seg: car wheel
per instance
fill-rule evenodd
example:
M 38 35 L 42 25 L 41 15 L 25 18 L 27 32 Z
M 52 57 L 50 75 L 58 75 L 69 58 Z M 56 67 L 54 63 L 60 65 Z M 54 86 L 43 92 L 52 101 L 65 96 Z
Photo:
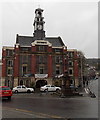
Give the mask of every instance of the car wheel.
M 48 92 L 48 89 L 45 89 L 44 92 Z
M 31 91 L 29 90 L 27 90 L 27 93 L 31 93 Z
M 60 90 L 58 89 L 56 89 L 56 92 L 60 92 Z
M 15 93 L 18 93 L 18 90 L 15 90 Z
M 10 97 L 9 95 L 8 100 L 11 100 L 11 96 Z

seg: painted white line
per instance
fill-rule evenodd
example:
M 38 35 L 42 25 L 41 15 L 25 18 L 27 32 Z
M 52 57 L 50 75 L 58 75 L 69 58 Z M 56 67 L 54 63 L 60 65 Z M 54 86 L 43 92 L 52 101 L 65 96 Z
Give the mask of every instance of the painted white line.
M 89 89 L 88 88 L 84 88 L 86 93 L 89 94 Z

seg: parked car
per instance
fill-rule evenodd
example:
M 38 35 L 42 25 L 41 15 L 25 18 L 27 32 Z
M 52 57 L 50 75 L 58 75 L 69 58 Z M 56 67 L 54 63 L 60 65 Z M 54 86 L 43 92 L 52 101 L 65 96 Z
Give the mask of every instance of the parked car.
M 24 92 L 30 93 L 35 91 L 34 90 L 33 88 L 28 88 L 24 85 L 19 85 L 21 86 L 14 87 L 12 91 L 15 93 Z
M 57 87 L 53 85 L 44 85 L 46 86 L 42 86 L 40 89 L 40 91 L 60 91 L 62 89 L 59 87 Z
M 7 86 L 0 86 L 0 97 L 5 98 L 9 98 L 7 99 L 11 100 L 12 92 L 12 90 Z

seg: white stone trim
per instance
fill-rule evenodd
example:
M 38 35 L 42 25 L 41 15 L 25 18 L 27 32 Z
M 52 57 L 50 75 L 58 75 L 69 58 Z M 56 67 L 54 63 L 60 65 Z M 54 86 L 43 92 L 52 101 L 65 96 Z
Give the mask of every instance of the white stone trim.
M 16 43 L 15 46 L 17 48 L 19 48 L 19 43 Z
M 14 47 L 3 46 L 3 50 L 10 49 L 10 50 L 14 50 Z
M 47 78 L 48 76 L 48 74 L 35 74 L 35 78 Z
M 68 52 L 72 52 L 77 51 L 77 49 L 67 49 Z
M 32 47 L 30 46 L 20 46 L 23 47 Z
M 32 46 L 39 45 L 46 45 L 51 46 L 53 45 L 49 42 L 44 40 L 36 40 L 30 44 L 32 44 Z
M 63 49 L 63 47 L 53 47 L 51 48 L 56 48 Z

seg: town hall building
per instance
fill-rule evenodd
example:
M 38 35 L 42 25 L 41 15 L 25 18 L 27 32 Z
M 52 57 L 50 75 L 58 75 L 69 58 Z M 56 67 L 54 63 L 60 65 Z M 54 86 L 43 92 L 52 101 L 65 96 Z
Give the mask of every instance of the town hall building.
M 80 77 L 80 74 L 78 73 L 79 69 L 78 65 L 77 51 L 75 51 L 75 55 L 73 55 L 75 58 L 75 63 L 73 58 L 68 63 L 68 55 L 67 48 L 60 37 L 59 36 L 55 37 L 48 37 L 45 35 L 44 24 L 45 24 L 43 14 L 43 10 L 40 8 L 39 8 L 35 10 L 35 17 L 33 27 L 34 25 L 34 32 L 32 36 L 22 36 L 18 34 L 16 36 L 16 42 L 14 47 L 12 47 L 4 46 L 2 50 L 2 81 L 3 85 L 6 85 L 11 87 L 12 88 L 18 85 L 25 85 L 28 87 L 32 87 L 32 85 L 36 85 L 34 86 L 39 87 L 46 84 L 54 84 L 56 80 L 56 76 L 58 76 L 64 74 L 65 71 L 69 71 L 69 74 L 72 78 L 70 83 L 78 86 L 80 83 L 78 78 Z M 70 68 L 68 68 L 68 64 L 69 64 Z

